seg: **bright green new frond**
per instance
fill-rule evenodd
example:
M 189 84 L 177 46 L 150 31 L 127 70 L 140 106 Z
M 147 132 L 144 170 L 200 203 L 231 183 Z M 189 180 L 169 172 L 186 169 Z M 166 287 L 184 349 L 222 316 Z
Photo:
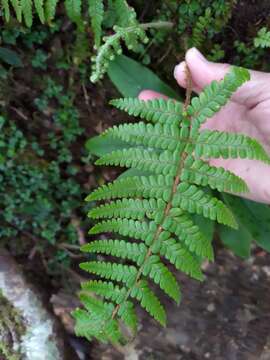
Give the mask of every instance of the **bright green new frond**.
M 142 221 L 138 221 L 130 219 L 111 219 L 113 220 L 104 221 L 97 224 L 88 232 L 91 234 L 96 234 L 104 232 L 115 232 L 120 234 L 126 236 L 132 237 L 136 239 L 140 239 L 144 241 L 148 244 L 153 238 L 153 234 L 158 226 L 153 222 Z
M 124 240 L 114 240 L 111 239 L 107 240 L 101 240 L 93 241 L 81 247 L 82 252 L 96 253 L 100 253 L 117 257 L 124 259 L 128 259 L 133 261 L 140 265 L 142 264 L 147 253 L 147 248 L 144 243 L 131 243 Z
M 88 213 L 88 216 L 95 219 L 102 218 L 114 218 L 112 217 L 127 218 L 136 220 L 143 220 L 146 216 L 151 217 L 151 215 L 157 211 L 163 211 L 166 205 L 164 201 L 160 199 L 158 200 L 152 199 L 148 200 L 130 199 L 125 199 L 121 200 L 117 200 L 116 202 L 112 202 L 93 209 Z
M 149 287 L 146 281 L 145 280 L 141 280 L 131 289 L 130 296 L 138 300 L 143 308 L 156 320 L 162 325 L 165 326 L 166 322 L 166 314 L 164 308 L 157 297 Z
M 140 25 L 135 22 L 135 24 L 128 27 L 124 27 L 114 26 L 115 34 L 103 38 L 104 43 L 99 49 L 97 55 L 92 58 L 93 62 L 92 70 L 92 74 L 90 79 L 92 82 L 96 82 L 103 77 L 107 69 L 109 61 L 111 61 L 116 57 L 114 56 L 122 53 L 121 40 L 125 43 L 130 50 L 135 50 L 139 43 L 140 42 L 148 42 L 144 29 Z
M 198 138 L 198 142 L 195 148 L 195 153 L 197 157 L 215 158 L 219 158 L 221 157 L 225 159 L 232 158 L 253 159 L 262 161 L 266 163 L 270 163 L 270 158 L 262 146 L 256 140 L 244 135 L 235 133 L 228 133 L 215 131 L 205 130 L 200 133 Z
M 196 254 L 197 256 L 207 258 L 211 260 L 213 259 L 213 250 L 210 242 L 209 241 L 200 230 L 198 226 L 194 224 L 194 223 L 189 214 L 180 211 L 179 215 L 176 218 L 175 216 L 171 217 L 167 217 L 163 224 L 163 228 L 171 233 L 173 233 L 179 237 L 179 241 L 185 243 L 188 248 L 191 252 Z
M 173 182 L 173 177 L 169 175 L 152 175 L 150 176 L 134 177 L 119 179 L 107 185 L 103 185 L 91 193 L 86 199 L 86 201 L 95 201 L 107 199 L 111 199 L 127 197 L 136 197 L 153 198 L 162 199 L 167 202 L 171 195 L 171 190 Z
M 128 148 L 130 149 L 117 150 L 105 155 L 95 162 L 98 165 L 113 165 L 123 167 L 132 168 L 136 168 L 140 170 L 143 170 L 158 174 L 169 175 L 175 175 L 177 168 L 177 162 L 179 153 L 176 151 L 172 152 L 168 151 L 165 151 L 159 154 L 151 150 L 146 150 L 139 148 Z
M 176 194 L 172 202 L 173 207 L 178 207 L 191 213 L 195 213 L 220 223 L 234 228 L 238 227 L 237 223 L 233 215 L 227 206 L 223 202 L 212 196 L 206 193 L 195 185 L 190 185 L 189 183 L 181 182 L 178 187 Z
M 231 71 L 225 76 L 223 80 L 219 82 L 213 81 L 209 86 L 205 87 L 198 97 L 193 98 L 190 105 L 188 106 L 187 111 L 188 115 L 192 118 L 193 133 L 197 134 L 196 130 L 209 118 L 211 117 L 221 109 L 221 107 L 225 105 L 232 95 L 242 84 L 250 79 L 249 73 L 246 69 L 235 67 L 231 67 Z
M 174 276 L 164 264 L 160 261 L 159 256 L 155 255 L 151 255 L 144 264 L 142 270 L 143 275 L 147 277 L 148 276 L 157 284 L 158 284 L 163 291 L 169 296 L 178 303 L 180 302 L 180 289 L 177 281 Z
M 184 244 L 179 242 L 172 238 L 163 241 L 161 246 L 160 253 L 163 256 L 171 263 L 175 266 L 177 270 L 180 270 L 194 278 L 198 280 L 202 280 L 203 278 L 202 273 L 200 267 L 200 262 L 197 257 L 192 254 Z
M 187 140 L 189 133 L 188 128 L 180 128 L 178 124 L 162 124 L 158 123 L 154 125 L 150 124 L 146 124 L 142 122 L 132 124 L 125 124 L 111 128 L 106 133 L 114 138 L 118 138 L 126 142 L 133 144 L 140 145 L 144 145 L 153 148 L 172 151 L 177 148 L 180 143 L 184 144 Z
M 131 285 L 134 281 L 136 277 L 137 273 L 137 269 L 133 266 L 124 265 L 115 263 L 105 262 L 92 261 L 90 262 L 85 262 L 80 264 L 81 269 L 93 274 L 98 275 L 108 280 L 114 280 L 118 282 L 124 282 L 127 286 Z
M 172 123 L 175 124 L 179 124 L 179 122 L 183 120 L 183 108 L 182 103 L 176 101 L 171 99 L 167 100 L 160 98 L 146 101 L 135 98 L 125 98 L 123 99 L 116 99 L 111 101 L 110 104 L 121 110 L 125 111 L 130 115 L 134 116 L 139 117 L 147 121 L 155 123 L 168 124 Z
M 213 189 L 216 189 L 221 192 L 225 192 L 244 193 L 248 191 L 248 188 L 246 184 L 242 179 L 231 172 L 221 167 L 214 167 L 199 159 L 195 159 L 191 156 L 186 159 L 184 168 L 180 179 L 184 182 L 195 183 L 193 184 L 204 186 L 209 186 Z
M 89 15 L 91 20 L 91 24 L 93 32 L 94 32 L 95 46 L 98 49 L 100 45 L 102 33 L 102 23 L 104 15 L 104 9 L 103 0 L 88 0 Z
M 113 0 L 113 9 L 115 13 L 116 19 L 116 24 L 122 27 L 127 27 L 136 24 L 136 14 L 133 8 L 129 6 L 126 0 Z

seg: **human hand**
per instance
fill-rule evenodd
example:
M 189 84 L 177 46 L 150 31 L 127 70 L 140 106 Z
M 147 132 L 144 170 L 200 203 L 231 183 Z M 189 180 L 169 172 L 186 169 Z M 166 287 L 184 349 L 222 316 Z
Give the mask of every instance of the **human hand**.
M 208 120 L 201 128 L 229 132 L 242 133 L 258 140 L 264 147 L 268 154 L 270 154 L 270 74 L 256 71 L 250 71 L 251 80 L 242 86 L 232 97 L 230 102 L 222 108 L 220 112 Z M 208 162 L 213 166 L 222 167 L 231 171 L 243 179 L 247 184 L 250 192 L 242 196 L 259 202 L 270 203 L 270 166 L 261 162 L 255 160 L 237 159 L 212 159 Z M 200 93 L 203 88 L 214 80 L 221 80 L 229 70 L 230 65 L 226 64 L 220 64 L 207 61 L 203 56 L 195 47 L 186 52 L 185 60 L 175 67 L 174 76 L 179 85 L 184 88 L 186 87 L 186 73 L 185 68 L 187 64 L 191 74 L 193 85 L 193 91 Z M 151 90 L 145 90 L 140 93 L 139 98 L 143 100 L 147 100 L 164 96 Z

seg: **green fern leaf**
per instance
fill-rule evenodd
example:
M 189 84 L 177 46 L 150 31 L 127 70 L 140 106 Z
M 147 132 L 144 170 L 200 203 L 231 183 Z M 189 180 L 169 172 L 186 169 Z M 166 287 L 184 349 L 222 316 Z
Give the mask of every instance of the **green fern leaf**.
M 81 20 L 82 2 L 81 0 L 65 0 L 65 6 L 67 14 L 70 19 L 76 23 L 80 18 Z
M 113 165 L 123 167 L 127 167 L 136 168 L 140 170 L 145 170 L 153 173 L 167 175 L 175 175 L 177 168 L 177 163 L 179 152 L 177 151 L 172 152 L 168 151 L 165 151 L 160 154 L 150 150 L 146 150 L 138 148 L 128 148 L 130 149 L 117 150 L 105 155 L 95 162 L 98 165 Z
M 170 238 L 163 241 L 161 247 L 160 252 L 162 256 L 163 256 L 175 266 L 177 270 L 180 270 L 194 278 L 198 280 L 202 280 L 203 278 L 202 273 L 200 267 L 200 261 L 189 251 L 185 245 L 181 243 L 176 241 L 175 239 Z
M 8 23 L 10 19 L 10 11 L 9 0 L 2 0 L 1 2 L 1 6 L 3 10 L 5 18 L 5 19 Z
M 225 105 L 232 95 L 242 84 L 250 79 L 249 72 L 245 69 L 236 67 L 232 67 L 230 72 L 227 74 L 223 80 L 219 82 L 213 81 L 209 86 L 205 87 L 198 97 L 193 98 L 190 105 L 188 106 L 187 111 L 188 116 L 192 118 L 193 134 L 197 134 L 198 129 L 207 119 L 211 117 L 217 112 Z
M 91 261 L 91 262 L 80 263 L 80 268 L 86 271 L 100 276 L 106 278 L 104 279 L 113 280 L 124 283 L 128 286 L 133 283 L 137 275 L 137 271 L 135 267 L 126 265 L 118 264 L 114 263 L 104 262 Z
M 44 8 L 46 21 L 50 23 L 54 18 L 55 16 L 57 5 L 59 1 L 60 0 L 46 0 L 45 5 L 45 10 Z
M 110 300 L 118 304 L 122 303 L 124 300 L 127 293 L 127 288 L 121 287 L 117 286 L 119 285 L 115 285 L 111 282 L 108 282 L 99 280 L 93 280 L 86 282 L 82 283 L 82 290 L 87 292 L 94 293 L 105 298 L 105 299 Z
M 136 177 L 120 179 L 113 182 L 107 185 L 104 185 L 94 191 L 88 196 L 87 195 L 86 201 L 95 201 L 107 199 L 111 199 L 127 197 L 136 197 L 153 198 L 162 199 L 167 202 L 171 195 L 171 190 L 173 183 L 173 177 L 169 175 L 154 175 L 147 177 Z
M 216 131 L 205 130 L 200 133 L 198 138 L 198 142 L 195 148 L 195 153 L 197 157 L 215 158 L 219 158 L 221 157 L 225 159 L 230 158 L 235 158 L 250 159 L 259 160 L 269 164 L 270 162 L 270 158 L 262 146 L 256 140 L 249 137 L 241 134 L 220 132 Z
M 142 280 L 141 280 L 131 289 L 130 296 L 138 300 L 143 308 L 156 320 L 162 325 L 165 326 L 166 324 L 166 314 L 164 308 L 156 296 L 153 292 L 149 287 L 146 281 Z
M 222 224 L 227 225 L 234 228 L 238 227 L 237 223 L 228 207 L 221 201 L 207 194 L 202 190 L 197 187 L 197 186 L 182 182 L 178 187 L 177 191 L 172 203 L 173 207 L 177 207 L 179 206 L 182 210 L 186 210 L 190 213 L 195 213 L 216 221 Z
M 119 109 L 126 111 L 130 115 L 138 117 L 150 122 L 164 124 L 177 124 L 183 120 L 183 108 L 182 103 L 176 101 L 171 99 L 167 100 L 161 99 L 155 99 L 146 101 L 135 98 L 125 98 L 123 99 L 117 99 L 110 101 L 110 104 Z
M 175 216 L 166 218 L 163 224 L 163 228 L 171 233 L 173 233 L 179 237 L 179 240 L 184 242 L 190 251 L 194 253 L 198 256 L 207 258 L 213 261 L 213 250 L 211 244 L 205 236 L 201 232 L 198 226 L 194 224 L 190 216 L 186 213 L 182 213 L 181 209 L 179 214 L 176 218 Z
M 195 222 L 193 214 L 197 214 L 235 228 L 237 224 L 229 208 L 221 201 L 202 189 L 205 185 L 220 191 L 243 192 L 248 190 L 244 181 L 232 173 L 222 168 L 213 167 L 205 161 L 209 158 L 246 158 L 269 162 L 269 158 L 261 145 L 246 136 L 206 130 L 199 132 L 200 125 L 220 109 L 230 98 L 232 94 L 249 76 L 245 69 L 232 68 L 231 72 L 219 83 L 215 82 L 208 86 L 183 112 L 182 105 L 171 100 L 155 100 L 146 102 L 135 99 L 120 99 L 113 102 L 116 107 L 126 110 L 130 114 L 144 118 L 150 123 L 124 124 L 106 131 L 106 138 L 119 140 L 127 145 L 126 149 L 122 148 L 100 158 L 96 163 L 100 165 L 112 165 L 145 171 L 148 176 L 132 176 L 130 172 L 128 177 L 117 180 L 94 191 L 87 197 L 87 201 L 106 201 L 89 212 L 90 218 L 103 220 L 92 227 L 89 234 L 112 233 L 120 234 L 123 239 L 97 240 L 83 246 L 82 251 L 113 257 L 112 262 L 94 261 L 83 263 L 81 268 L 108 281 L 93 280 L 82 286 L 82 292 L 92 293 L 103 298 L 104 308 L 101 313 L 111 312 L 111 317 L 101 321 L 99 314 L 84 301 L 87 312 L 78 311 L 76 315 L 84 332 L 89 319 L 96 321 L 94 329 L 85 334 L 102 340 L 116 341 L 121 335 L 114 329 L 116 319 L 136 331 L 137 319 L 132 301 L 137 299 L 141 306 L 153 317 L 162 324 L 166 323 L 165 311 L 158 298 L 148 285 L 148 279 L 160 287 L 166 294 L 177 302 L 180 302 L 180 288 L 173 274 L 163 262 L 164 258 L 179 270 L 198 280 L 202 280 L 201 264 L 204 259 L 212 260 L 214 256 L 210 237 Z M 130 265 L 114 262 L 127 260 L 135 265 Z M 122 283 L 116 286 L 114 282 Z
M 25 24 L 29 27 L 31 27 L 33 22 L 33 18 L 32 9 L 33 5 L 32 0 L 21 0 L 21 4 L 22 14 L 24 18 Z
M 147 247 L 142 243 L 131 243 L 124 240 L 119 240 L 115 239 L 115 240 L 110 239 L 108 240 L 103 240 L 93 241 L 81 247 L 82 252 L 99 253 L 119 257 L 123 259 L 127 259 L 131 260 L 135 262 L 140 266 L 142 264 L 147 253 Z
M 187 128 L 180 128 L 178 124 L 161 124 L 157 123 L 156 125 L 148 124 L 142 122 L 134 124 L 124 124 L 117 127 L 116 126 L 108 130 L 105 134 L 122 140 L 128 143 L 133 144 L 144 145 L 153 148 L 172 151 L 177 148 L 181 142 L 184 146 L 188 138 L 189 132 Z
M 211 166 L 202 160 L 195 159 L 191 156 L 186 159 L 184 168 L 180 179 L 184 182 L 188 182 L 203 186 L 209 186 L 213 189 L 216 189 L 221 192 L 243 193 L 248 192 L 248 188 L 245 182 L 240 178 L 231 172 L 220 167 L 219 168 Z
M 104 9 L 103 0 L 88 0 L 89 14 L 91 21 L 91 23 L 92 29 L 94 33 L 95 43 L 95 47 L 98 49 L 100 46 L 102 31 L 102 23 L 104 15 Z
M 159 200 L 152 199 L 148 200 L 143 200 L 135 199 L 137 200 L 129 199 L 125 199 L 121 200 L 117 200 L 116 202 L 112 202 L 93 209 L 88 213 L 88 216 L 95 219 L 102 218 L 111 218 L 115 217 L 122 218 L 127 218 L 137 220 L 143 220 L 146 216 L 151 217 L 152 213 L 158 211 L 164 211 L 166 204 L 165 202 L 159 199 Z
M 113 220 L 104 221 L 97 224 L 89 230 L 89 234 L 96 234 L 104 232 L 115 232 L 120 234 L 124 236 L 128 236 L 132 237 L 136 239 L 140 239 L 146 242 L 146 244 L 149 244 L 153 238 L 153 234 L 158 226 L 153 222 L 140 221 L 136 221 L 131 219 L 111 219 Z
M 44 0 L 34 0 L 34 3 L 36 11 L 41 22 L 43 24 L 45 23 L 45 19 L 44 6 Z
M 165 291 L 165 293 L 178 303 L 180 302 L 180 289 L 178 284 L 174 276 L 164 264 L 160 262 L 159 256 L 155 255 L 151 255 L 144 264 L 142 272 L 145 277 L 149 276 L 155 283 L 159 285 L 161 289 Z

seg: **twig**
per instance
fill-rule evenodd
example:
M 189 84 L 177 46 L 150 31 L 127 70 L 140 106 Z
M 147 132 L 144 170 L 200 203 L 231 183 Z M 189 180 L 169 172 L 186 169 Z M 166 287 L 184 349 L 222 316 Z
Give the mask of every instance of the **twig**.
M 184 111 L 186 112 L 188 106 L 189 106 L 191 99 L 192 90 L 193 86 L 191 73 L 189 68 L 187 64 L 185 62 L 186 83 L 186 96 L 184 106 Z

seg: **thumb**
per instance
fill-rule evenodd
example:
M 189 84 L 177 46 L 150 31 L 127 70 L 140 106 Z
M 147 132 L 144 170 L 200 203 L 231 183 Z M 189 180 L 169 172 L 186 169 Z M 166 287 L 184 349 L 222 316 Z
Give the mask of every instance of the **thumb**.
M 214 80 L 220 81 L 229 71 L 230 65 L 226 64 L 210 62 L 195 48 L 191 48 L 186 52 L 185 61 L 176 66 L 174 72 L 174 76 L 179 85 L 185 88 L 186 86 L 186 75 L 185 66 L 187 65 L 191 73 L 193 84 L 193 90 L 198 93 L 206 86 L 210 84 Z M 270 74 L 256 71 L 250 71 L 251 80 L 243 85 L 232 97 L 233 101 L 251 108 L 270 97 L 269 84 L 270 86 Z

